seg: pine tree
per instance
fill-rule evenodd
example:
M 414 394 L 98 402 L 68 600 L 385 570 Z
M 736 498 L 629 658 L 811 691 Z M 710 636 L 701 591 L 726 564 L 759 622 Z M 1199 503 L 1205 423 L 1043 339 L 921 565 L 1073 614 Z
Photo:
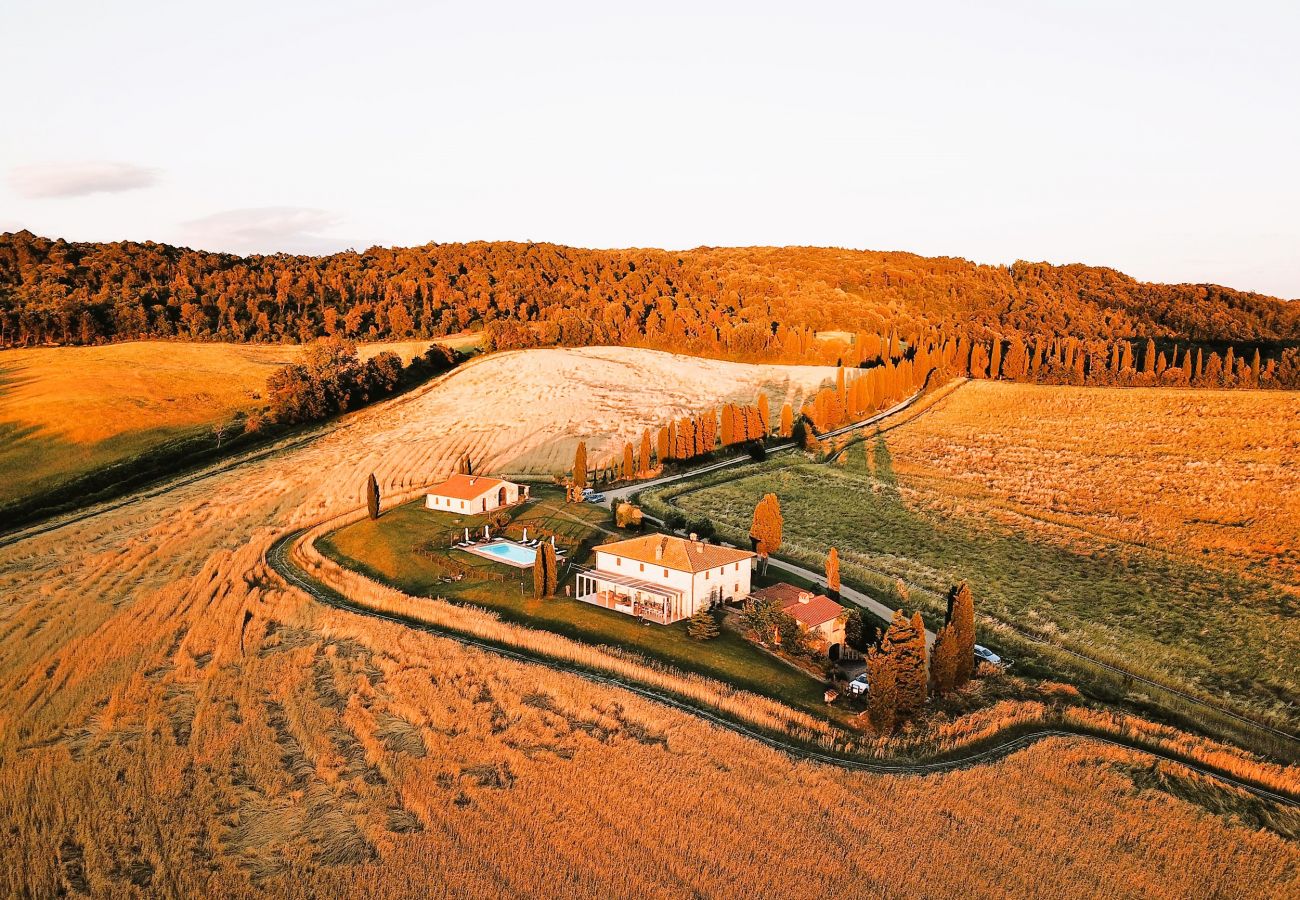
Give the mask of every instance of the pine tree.
M 707 607 L 701 607 L 688 619 L 687 628 L 689 636 L 693 639 L 699 641 L 707 641 L 717 638 L 721 632 L 713 611 Z
M 571 481 L 573 497 L 574 501 L 581 500 L 583 490 L 587 485 L 587 449 L 584 441 L 580 441 L 576 448 Z
M 783 521 L 779 501 L 775 494 L 768 493 L 756 504 L 750 534 L 765 571 L 767 558 L 778 550 L 782 541 Z
M 958 689 L 969 681 L 974 671 L 974 657 L 975 633 L 973 596 L 967 584 L 964 580 L 960 585 L 954 587 L 950 590 L 948 600 L 947 625 L 953 629 L 954 635 L 956 662 L 953 686 Z
M 828 551 L 825 568 L 828 590 L 832 599 L 838 599 L 841 586 L 839 555 L 837 549 L 833 547 Z
M 378 518 L 380 514 L 380 492 L 375 475 L 372 473 L 369 477 L 367 484 L 367 505 L 370 518 L 373 520 Z

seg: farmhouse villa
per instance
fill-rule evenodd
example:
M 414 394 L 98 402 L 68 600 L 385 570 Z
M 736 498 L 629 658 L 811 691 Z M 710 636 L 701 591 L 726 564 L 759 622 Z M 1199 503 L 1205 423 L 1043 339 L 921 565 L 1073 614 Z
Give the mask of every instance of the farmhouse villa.
M 453 474 L 445 481 L 429 490 L 426 496 L 425 507 L 438 511 L 469 514 L 487 512 L 528 499 L 528 487 L 500 479 L 483 476 Z
M 753 552 L 708 544 L 699 540 L 654 534 L 595 547 L 595 567 L 579 571 L 576 581 L 576 599 L 663 624 L 669 624 L 690 616 L 699 609 L 721 601 L 733 601 L 746 597 L 750 592 Z
M 773 601 L 778 604 L 782 611 L 796 620 L 804 631 L 810 634 L 822 650 L 833 659 L 838 659 L 844 646 L 845 636 L 844 608 L 838 603 L 824 595 L 811 592 L 787 583 L 778 583 L 753 592 L 752 599 Z

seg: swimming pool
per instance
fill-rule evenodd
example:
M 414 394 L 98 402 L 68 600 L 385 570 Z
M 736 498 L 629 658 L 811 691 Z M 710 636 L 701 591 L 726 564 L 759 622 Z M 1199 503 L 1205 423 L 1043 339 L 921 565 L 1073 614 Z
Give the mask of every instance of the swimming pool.
M 466 548 L 468 552 L 521 568 L 526 568 L 534 565 L 536 558 L 536 549 L 522 546 L 511 541 L 499 540 L 488 544 Z

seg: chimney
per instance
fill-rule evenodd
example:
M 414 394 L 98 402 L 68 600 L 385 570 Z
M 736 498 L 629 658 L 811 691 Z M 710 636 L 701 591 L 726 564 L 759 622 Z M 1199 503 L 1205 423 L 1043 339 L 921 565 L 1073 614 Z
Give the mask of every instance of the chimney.
M 655 557 L 656 561 L 661 561 L 664 553 L 664 541 L 662 540 L 655 545 Z
M 701 554 L 704 552 L 704 545 L 703 541 L 696 540 L 695 544 L 697 552 Z
M 805 591 L 800 593 L 798 597 L 798 602 L 802 604 L 808 604 L 811 600 L 813 595 L 810 593 Z

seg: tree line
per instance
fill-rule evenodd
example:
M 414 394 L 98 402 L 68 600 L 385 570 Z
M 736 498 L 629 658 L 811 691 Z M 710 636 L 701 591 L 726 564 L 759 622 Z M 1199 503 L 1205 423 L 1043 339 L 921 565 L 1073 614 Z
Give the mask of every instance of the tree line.
M 267 380 L 268 402 L 267 416 L 272 423 L 289 425 L 318 421 L 394 393 L 400 387 L 448 370 L 457 364 L 458 358 L 454 351 L 440 344 L 433 344 L 425 354 L 415 357 L 405 368 L 396 353 L 384 351 L 364 361 L 360 359 L 354 342 L 338 337 L 316 339 L 305 347 L 301 361 L 276 369 Z M 246 421 L 246 430 L 257 431 L 264 422 L 260 416 L 250 416 Z
M 858 366 L 902 359 L 903 348 L 964 338 L 972 344 L 1017 338 L 1036 347 L 1073 341 L 1089 358 L 1118 341 L 1157 341 L 1172 354 L 1173 343 L 1220 354 L 1231 344 L 1239 361 L 1260 352 L 1264 366 L 1273 361 L 1278 385 L 1290 385 L 1300 336 L 1300 305 L 1214 285 L 1147 285 L 1105 268 L 1019 263 L 1009 266 L 979 266 L 965 260 L 819 248 L 703 248 L 691 251 L 585 250 L 546 244 L 478 243 L 368 250 L 321 257 L 277 255 L 240 257 L 149 243 L 71 243 L 22 233 L 0 235 L 0 345 L 85 344 L 144 338 L 305 343 L 320 336 L 366 341 L 436 336 L 481 329 L 488 350 L 536 346 L 620 344 L 724 358 Z

